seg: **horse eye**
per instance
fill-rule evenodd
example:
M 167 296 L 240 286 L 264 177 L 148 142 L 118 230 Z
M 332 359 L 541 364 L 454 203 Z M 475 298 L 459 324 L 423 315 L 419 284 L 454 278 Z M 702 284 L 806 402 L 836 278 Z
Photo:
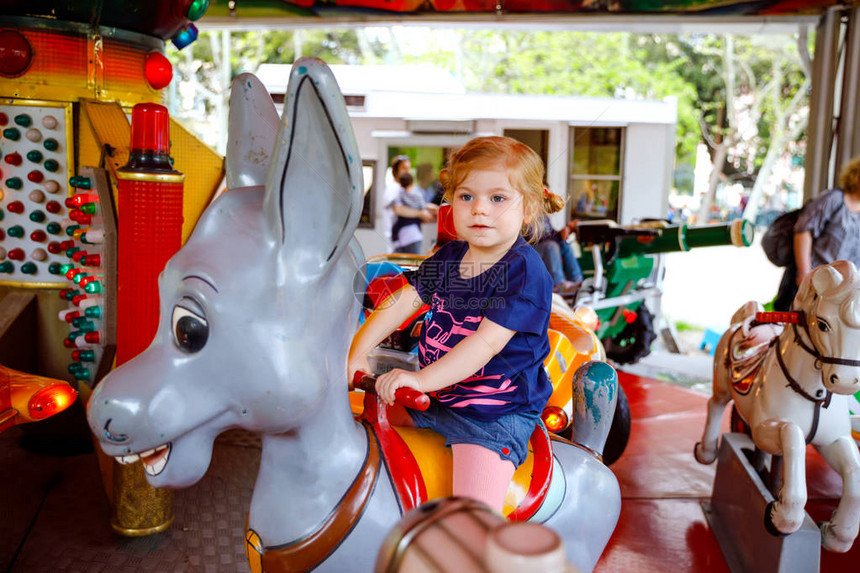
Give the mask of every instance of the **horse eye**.
M 179 348 L 188 353 L 196 353 L 204 347 L 208 339 L 209 328 L 206 319 L 199 315 L 181 306 L 176 306 L 173 311 L 172 320 L 172 332 L 176 343 Z
M 831 329 L 829 324 L 824 320 L 820 318 L 817 318 L 816 322 L 819 329 L 823 332 L 829 332 Z

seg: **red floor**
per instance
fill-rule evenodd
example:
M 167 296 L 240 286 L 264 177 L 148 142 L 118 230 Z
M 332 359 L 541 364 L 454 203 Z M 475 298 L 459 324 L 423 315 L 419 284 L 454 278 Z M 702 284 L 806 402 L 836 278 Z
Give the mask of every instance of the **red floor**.
M 710 497 L 716 465 L 704 466 L 696 462 L 692 453 L 695 442 L 700 438 L 705 418 L 707 396 L 681 387 L 620 372 L 620 381 L 629 399 L 632 419 L 630 441 L 622 457 L 612 467 L 621 485 L 622 511 L 617 528 L 595 571 L 599 573 L 612 573 L 630 571 L 664 573 L 671 572 L 704 573 L 729 571 L 699 503 Z M 809 499 L 807 509 L 813 519 L 818 521 L 828 518 L 835 507 L 841 492 L 841 479 L 813 449 L 809 447 L 807 469 Z M 848 554 L 833 554 L 822 550 L 821 573 L 839 573 L 860 570 L 860 543 L 856 543 Z M 728 408 L 723 421 L 725 431 L 728 427 Z

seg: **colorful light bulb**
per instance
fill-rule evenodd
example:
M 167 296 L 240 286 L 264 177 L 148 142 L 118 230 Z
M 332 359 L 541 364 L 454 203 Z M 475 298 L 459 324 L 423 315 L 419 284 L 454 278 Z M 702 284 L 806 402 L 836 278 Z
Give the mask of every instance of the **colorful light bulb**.
M 86 189 L 88 190 L 92 188 L 92 182 L 90 178 L 83 176 L 76 175 L 76 176 L 71 177 L 69 181 L 70 185 L 79 189 Z
M 98 196 L 94 194 L 88 193 L 79 193 L 65 199 L 65 203 L 66 207 L 71 208 L 79 207 L 84 204 L 98 201 Z M 73 176 L 70 181 L 76 179 Z
M 95 305 L 89 307 L 85 309 L 85 316 L 94 319 L 98 319 L 102 318 L 102 313 L 100 305 Z
M 82 264 L 89 267 L 101 267 L 101 258 L 99 254 L 89 254 L 82 260 Z
M 98 203 L 92 202 L 94 203 L 86 203 L 81 205 L 80 209 L 82 213 L 89 215 L 96 215 L 98 212 Z
M 85 333 L 84 337 L 85 341 L 90 344 L 99 344 L 102 337 L 99 331 L 93 331 Z

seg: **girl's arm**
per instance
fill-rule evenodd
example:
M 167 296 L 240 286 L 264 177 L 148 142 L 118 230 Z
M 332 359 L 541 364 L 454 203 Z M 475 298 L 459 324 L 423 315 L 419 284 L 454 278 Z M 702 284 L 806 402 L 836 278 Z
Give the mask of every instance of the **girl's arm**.
M 797 267 L 796 280 L 798 286 L 805 275 L 809 273 L 811 269 L 811 265 L 812 235 L 810 231 L 805 231 L 800 233 L 795 233 L 793 237 L 793 246 L 795 261 Z
M 359 370 L 370 373 L 366 355 L 419 308 L 424 304 L 411 284 L 407 284 L 382 302 L 367 318 L 354 337 L 350 349 L 348 361 L 348 378 L 350 386 L 355 372 Z
M 380 376 L 376 383 L 377 394 L 388 404 L 392 404 L 395 390 L 406 385 L 422 392 L 432 392 L 444 388 L 467 378 L 479 370 L 503 349 L 516 332 L 493 322 L 485 317 L 481 322 L 476 332 L 460 341 L 446 354 L 425 368 L 417 372 L 412 372 L 396 369 Z

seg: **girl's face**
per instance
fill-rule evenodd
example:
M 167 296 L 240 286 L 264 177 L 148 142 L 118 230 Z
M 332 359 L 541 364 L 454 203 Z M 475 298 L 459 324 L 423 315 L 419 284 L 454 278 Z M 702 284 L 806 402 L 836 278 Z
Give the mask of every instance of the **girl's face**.
M 483 251 L 506 250 L 511 247 L 519 235 L 525 219 L 523 199 L 522 194 L 511 186 L 507 172 L 503 164 L 499 163 L 471 171 L 463 182 L 453 191 L 452 204 L 453 221 L 459 237 L 469 243 L 470 247 Z

